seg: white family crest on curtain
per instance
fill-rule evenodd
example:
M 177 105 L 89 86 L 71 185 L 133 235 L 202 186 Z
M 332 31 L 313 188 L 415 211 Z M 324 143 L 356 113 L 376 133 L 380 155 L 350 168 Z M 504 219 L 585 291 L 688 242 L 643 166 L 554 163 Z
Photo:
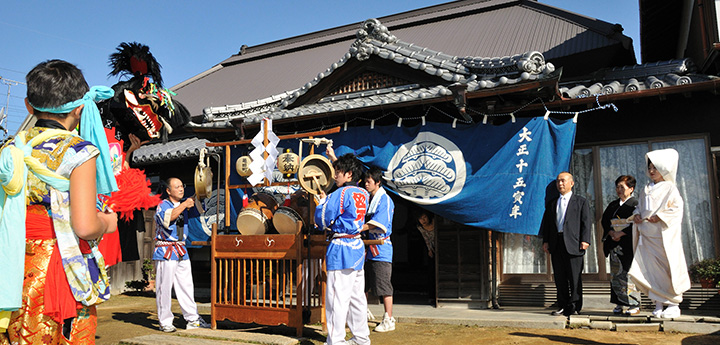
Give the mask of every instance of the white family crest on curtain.
M 384 176 L 389 191 L 445 218 L 461 224 L 503 232 L 537 235 L 544 210 L 548 187 L 555 179 L 558 173 L 568 169 L 573 146 L 576 126 L 572 121 L 545 120 L 541 117 L 520 119 L 500 125 L 469 124 L 453 128 L 449 124 L 435 123 L 412 127 L 383 126 L 374 128 L 356 127 L 329 136 L 334 140 L 336 154 L 353 153 L 368 166 L 377 166 L 385 171 Z
M 390 161 L 384 176 L 388 186 L 396 191 L 399 196 L 416 203 L 423 205 L 435 204 L 451 198 L 459 193 L 463 188 L 466 178 L 465 161 L 462 153 L 454 143 L 441 135 L 431 132 L 420 132 L 414 140 L 401 146 Z

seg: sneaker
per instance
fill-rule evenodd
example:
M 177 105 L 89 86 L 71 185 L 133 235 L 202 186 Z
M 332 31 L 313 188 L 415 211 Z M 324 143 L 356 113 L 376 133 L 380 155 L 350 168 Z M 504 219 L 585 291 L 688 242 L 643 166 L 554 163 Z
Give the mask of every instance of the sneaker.
M 639 307 L 628 308 L 624 313 L 625 315 L 629 315 L 630 316 L 638 314 L 640 310 Z
M 162 325 L 158 328 L 163 332 L 168 333 L 175 332 L 177 329 L 173 325 L 169 325 L 165 326 Z
M 191 329 L 206 328 L 210 328 L 209 324 L 205 322 L 203 318 L 198 318 L 197 320 L 190 322 L 187 323 L 186 329 L 190 330 Z
M 387 313 L 385 313 L 383 319 L 379 325 L 373 330 L 376 332 L 385 332 L 394 331 L 395 329 L 395 325 L 396 321 L 394 317 L 389 317 Z
M 681 316 L 681 312 L 679 306 L 675 305 L 671 305 L 666 308 L 662 313 L 661 317 L 664 318 L 668 319 L 677 318 Z
M 367 311 L 367 317 L 368 321 L 370 321 L 375 320 L 375 316 L 373 314 L 370 310 L 369 308 Z
M 616 314 L 622 314 L 623 312 L 623 307 L 619 305 L 618 305 L 613 309 L 613 313 Z

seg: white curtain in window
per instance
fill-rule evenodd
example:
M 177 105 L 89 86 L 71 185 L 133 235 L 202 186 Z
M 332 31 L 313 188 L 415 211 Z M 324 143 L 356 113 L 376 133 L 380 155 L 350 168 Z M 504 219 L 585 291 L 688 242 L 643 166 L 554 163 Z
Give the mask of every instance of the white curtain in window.
M 519 234 L 505 233 L 503 237 L 503 273 L 507 274 L 538 273 L 547 273 L 546 256 L 542 248 L 542 238 L 539 236 Z
M 682 236 L 684 252 L 688 265 L 701 260 L 714 257 L 714 248 L 713 229 L 711 209 L 711 197 L 709 184 L 708 167 L 705 139 L 694 139 L 690 140 L 672 141 L 653 143 L 652 150 L 658 149 L 673 148 L 679 152 L 679 165 L 677 175 L 677 187 L 684 202 L 684 209 L 682 227 Z
M 685 204 L 683 222 L 683 246 L 688 264 L 704 259 L 714 257 L 714 244 L 711 208 L 711 198 L 707 165 L 706 144 L 704 139 L 655 142 L 651 143 L 651 149 L 675 148 L 679 153 L 680 159 L 677 177 L 677 185 Z M 601 166 L 595 170 L 592 149 L 578 149 L 573 152 L 570 170 L 574 177 L 575 185 L 573 192 L 586 198 L 589 202 L 591 214 L 595 217 L 595 207 L 603 209 L 617 197 L 614 186 L 615 179 L 621 175 L 633 175 L 637 181 L 635 197 L 648 182 L 644 157 L 650 146 L 646 143 L 599 147 L 598 153 Z M 507 274 L 538 273 L 547 273 L 546 264 L 546 257 L 542 249 L 542 237 L 536 236 L 513 234 L 503 234 L 503 272 Z M 590 250 L 585 254 L 584 273 L 598 273 L 598 250 L 595 236 L 593 236 Z M 598 190 L 602 193 L 602 205 L 595 205 L 596 195 L 594 175 L 596 170 L 600 172 L 601 186 Z M 592 229 L 594 233 L 603 229 L 596 228 L 598 219 L 594 219 Z

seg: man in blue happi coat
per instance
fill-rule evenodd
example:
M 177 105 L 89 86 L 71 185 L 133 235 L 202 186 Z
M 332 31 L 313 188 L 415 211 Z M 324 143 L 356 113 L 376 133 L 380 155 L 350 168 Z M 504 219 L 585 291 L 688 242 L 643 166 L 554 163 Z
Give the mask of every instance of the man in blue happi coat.
M 322 229 L 329 230 L 329 242 L 326 253 L 327 276 L 326 303 L 326 315 L 328 332 L 327 345 L 352 343 L 361 345 L 370 344 L 369 331 L 366 319 L 367 313 L 367 302 L 364 292 L 365 279 L 364 274 L 365 248 L 360 233 L 365 220 L 369 196 L 365 190 L 357 186 L 362 174 L 362 164 L 354 155 L 348 154 L 338 158 L 333 164 L 335 171 L 334 179 L 338 189 L 329 195 L 320 192 L 320 200 L 315 212 L 315 224 Z M 345 329 L 346 321 L 353 335 L 349 342 L 345 342 Z
M 369 245 L 367 251 L 367 267 L 366 271 L 368 284 L 365 291 L 373 290 L 376 295 L 382 299 L 385 311 L 381 323 L 373 330 L 377 332 L 386 332 L 395 330 L 395 320 L 392 316 L 393 290 L 391 282 L 393 249 L 390 237 L 392 233 L 392 223 L 394 211 L 394 203 L 382 186 L 382 171 L 377 167 L 372 167 L 368 172 L 364 180 L 365 187 L 371 195 L 371 199 L 366 218 L 367 222 L 363 227 L 362 231 L 368 231 L 370 240 L 384 240 L 383 245 Z

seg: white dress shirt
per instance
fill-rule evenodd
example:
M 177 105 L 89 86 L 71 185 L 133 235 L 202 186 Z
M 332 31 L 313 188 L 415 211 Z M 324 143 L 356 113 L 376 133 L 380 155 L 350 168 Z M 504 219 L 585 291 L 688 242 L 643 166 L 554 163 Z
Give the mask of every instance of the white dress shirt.
M 572 190 L 564 195 L 562 195 L 558 198 L 556 212 L 557 220 L 556 218 L 558 232 L 561 233 L 563 232 L 563 225 L 565 220 L 565 216 L 569 200 L 572 195 Z

